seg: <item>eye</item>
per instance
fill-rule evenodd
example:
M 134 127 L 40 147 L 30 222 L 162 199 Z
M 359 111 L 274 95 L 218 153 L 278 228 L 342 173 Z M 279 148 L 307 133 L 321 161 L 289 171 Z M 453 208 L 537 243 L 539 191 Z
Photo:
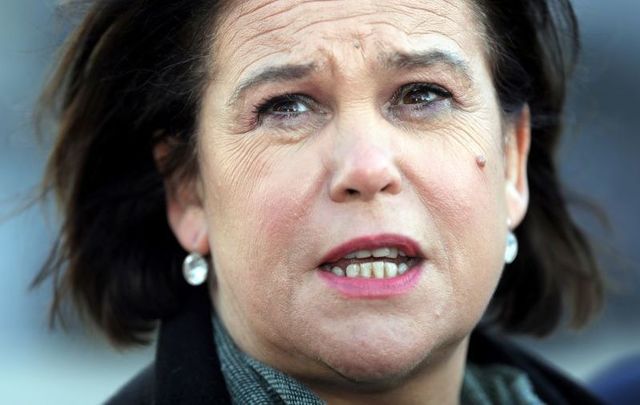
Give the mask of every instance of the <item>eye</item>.
M 397 90 L 392 99 L 392 105 L 398 106 L 407 105 L 418 107 L 423 107 L 428 106 L 439 101 L 450 99 L 452 97 L 451 93 L 441 87 L 434 84 L 426 83 L 412 83 L 401 87 Z
M 280 96 L 267 100 L 257 107 L 257 112 L 260 119 L 270 116 L 275 119 L 282 119 L 293 118 L 311 111 L 310 101 L 306 96 L 295 94 L 289 94 Z
M 295 93 L 293 94 L 285 94 L 266 98 L 261 102 L 255 105 L 251 117 L 251 122 L 252 128 L 259 128 L 290 131 L 295 132 L 299 136 L 303 133 L 309 133 L 312 129 L 321 127 L 326 120 L 327 113 L 323 106 L 312 98 L 304 94 Z
M 409 83 L 398 88 L 387 105 L 388 112 L 393 119 L 399 122 L 412 122 L 416 124 L 422 124 L 430 122 L 434 119 L 440 119 L 445 117 L 441 114 L 451 111 L 454 95 L 447 90 L 440 86 L 432 83 Z

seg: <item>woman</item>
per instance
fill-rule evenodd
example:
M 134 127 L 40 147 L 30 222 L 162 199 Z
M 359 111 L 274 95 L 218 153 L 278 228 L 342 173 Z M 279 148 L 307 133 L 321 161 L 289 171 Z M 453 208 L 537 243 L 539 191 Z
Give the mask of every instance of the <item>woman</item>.
M 156 362 L 113 397 L 109 403 L 554 403 L 595 403 L 595 399 L 552 369 L 486 331 L 491 324 L 507 331 L 544 335 L 556 328 L 566 304 L 573 324 L 582 325 L 599 306 L 602 288 L 590 248 L 568 215 L 551 157 L 558 141 L 566 80 L 578 46 L 573 11 L 565 0 L 526 0 L 326 2 L 269 1 L 161 1 L 96 1 L 71 39 L 49 91 L 49 104 L 58 103 L 59 130 L 44 186 L 56 192 L 65 218 L 58 245 L 40 278 L 53 273 L 58 281 L 54 315 L 62 298 L 69 293 L 117 345 L 144 343 L 160 320 Z

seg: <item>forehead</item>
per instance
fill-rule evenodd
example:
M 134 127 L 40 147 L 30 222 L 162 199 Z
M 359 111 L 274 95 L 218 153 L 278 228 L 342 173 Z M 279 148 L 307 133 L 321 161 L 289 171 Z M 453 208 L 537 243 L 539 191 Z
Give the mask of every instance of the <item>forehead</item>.
M 290 63 L 310 63 L 332 69 L 337 68 L 345 70 L 354 65 L 366 65 L 373 67 L 380 62 L 382 56 L 400 52 L 440 50 L 459 55 L 468 60 L 484 56 L 484 30 L 469 0 L 329 0 L 311 1 L 289 0 L 236 0 L 223 14 L 218 22 L 214 50 L 216 71 L 234 82 L 266 66 Z

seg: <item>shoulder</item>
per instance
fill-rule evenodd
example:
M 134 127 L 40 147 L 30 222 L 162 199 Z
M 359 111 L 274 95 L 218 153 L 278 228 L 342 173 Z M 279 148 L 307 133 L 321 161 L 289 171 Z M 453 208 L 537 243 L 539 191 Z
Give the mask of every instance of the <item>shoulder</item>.
M 157 360 L 138 373 L 114 393 L 109 399 L 104 402 L 105 405 L 179 405 L 183 404 L 226 405 L 230 404 L 230 398 L 222 375 L 215 373 L 197 373 L 203 369 L 192 364 L 192 367 L 178 366 L 167 367 Z
M 502 364 L 517 368 L 525 372 L 529 378 L 537 395 L 546 403 L 561 404 L 570 404 L 575 403 L 586 404 L 602 404 L 600 400 L 581 386 L 549 364 L 526 351 L 507 339 L 488 332 L 481 328 L 477 328 L 472 334 L 469 346 L 468 361 L 479 365 Z
M 203 285 L 189 295 L 182 309 L 171 317 L 161 320 L 157 342 L 155 361 L 135 376 L 110 398 L 105 403 L 109 405 L 151 404 L 155 405 L 206 404 L 210 405 L 229 404 L 230 400 L 214 343 L 211 308 L 207 287 Z
M 151 364 L 141 371 L 131 379 L 105 402 L 106 405 L 132 405 L 137 404 L 142 405 L 151 404 L 155 404 L 154 392 L 155 370 L 154 364 Z

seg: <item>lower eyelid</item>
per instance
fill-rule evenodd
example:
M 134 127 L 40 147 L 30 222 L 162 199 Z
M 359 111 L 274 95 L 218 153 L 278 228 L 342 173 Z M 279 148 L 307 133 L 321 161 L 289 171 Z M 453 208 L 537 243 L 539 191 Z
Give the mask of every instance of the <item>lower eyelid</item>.
M 392 105 L 391 108 L 398 109 L 421 110 L 430 109 L 435 107 L 444 103 L 451 104 L 451 98 L 440 98 L 433 101 L 425 103 L 413 104 L 406 104 Z
M 453 102 L 451 98 L 444 98 L 433 102 L 419 105 L 402 105 L 390 106 L 389 110 L 394 119 L 401 120 L 424 119 L 428 121 L 429 117 L 433 117 L 446 110 L 451 110 Z
M 295 129 L 301 126 L 307 125 L 310 119 L 310 112 L 305 112 L 303 113 L 279 114 L 273 114 L 267 115 L 262 117 L 262 126 L 274 128 L 274 127 L 281 128 L 288 128 Z
M 289 112 L 271 113 L 266 116 L 270 118 L 278 120 L 293 119 L 298 118 L 302 116 L 308 115 L 311 111 L 305 111 L 297 113 L 293 112 Z

